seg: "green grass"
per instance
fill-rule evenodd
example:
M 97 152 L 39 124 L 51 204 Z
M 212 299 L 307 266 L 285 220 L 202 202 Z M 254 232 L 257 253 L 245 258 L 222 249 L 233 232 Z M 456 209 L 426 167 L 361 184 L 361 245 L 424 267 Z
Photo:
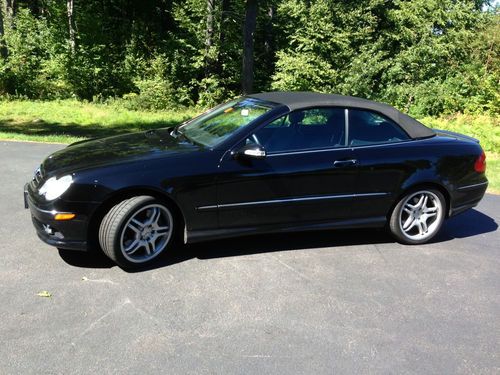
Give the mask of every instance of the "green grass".
M 14 101 L 0 101 L 0 139 L 65 143 L 70 143 L 78 140 L 115 135 L 131 132 L 172 126 L 180 123 L 196 115 L 198 111 L 191 109 L 162 111 L 154 112 L 127 110 L 116 105 L 86 103 L 74 100 L 67 100 L 43 102 L 16 100 Z
M 498 194 L 500 194 L 500 156 L 497 154 L 490 154 L 487 157 L 487 175 L 489 182 L 488 192 Z
M 451 116 L 436 118 L 427 117 L 419 120 L 424 124 L 433 128 L 452 131 L 471 136 L 480 140 L 481 145 L 486 152 L 500 155 L 500 116 L 474 115 L 468 115 L 458 114 Z
M 44 102 L 38 101 L 15 100 L 13 101 L 0 101 L 0 139 L 30 141 L 69 143 L 83 139 L 101 137 L 121 134 L 129 132 L 173 126 L 196 115 L 200 111 L 194 109 L 172 110 L 152 112 L 144 111 L 134 111 L 125 109 L 118 104 L 102 104 L 86 103 L 75 100 L 65 100 Z M 435 128 L 454 131 L 478 138 L 487 154 L 487 175 L 490 182 L 489 191 L 500 193 L 500 117 L 496 117 L 484 115 L 459 115 L 437 118 L 427 117 L 420 120 L 426 125 Z

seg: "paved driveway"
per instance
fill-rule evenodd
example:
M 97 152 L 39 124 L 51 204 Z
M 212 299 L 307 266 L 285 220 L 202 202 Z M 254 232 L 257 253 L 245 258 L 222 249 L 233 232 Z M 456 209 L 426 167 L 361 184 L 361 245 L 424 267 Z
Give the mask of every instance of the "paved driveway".
M 22 186 L 43 157 L 62 146 L 24 143 L 0 142 L 0 239 L 0 374 L 89 373 L 280 373 L 284 374 L 355 373 L 404 373 L 435 374 L 500 373 L 500 237 L 497 227 L 500 216 L 500 197 L 488 195 L 476 209 L 448 221 L 438 239 L 429 245 L 407 247 L 395 243 L 383 232 L 371 230 L 264 236 L 255 238 L 214 242 L 188 247 L 177 258 L 163 261 L 158 268 L 138 273 L 126 273 L 100 257 L 77 253 L 61 253 L 37 240 L 28 214 L 22 207 Z M 43 289 L 52 293 L 51 299 L 36 296 Z

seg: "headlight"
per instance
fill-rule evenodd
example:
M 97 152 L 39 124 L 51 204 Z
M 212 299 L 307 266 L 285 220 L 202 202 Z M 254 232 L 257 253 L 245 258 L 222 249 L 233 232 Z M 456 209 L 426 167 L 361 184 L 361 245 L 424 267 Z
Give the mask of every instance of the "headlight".
M 67 175 L 57 179 L 56 177 L 52 177 L 47 180 L 39 190 L 38 193 L 43 196 L 48 200 L 53 200 L 57 198 L 63 194 L 67 190 L 71 184 L 73 180 L 71 175 Z

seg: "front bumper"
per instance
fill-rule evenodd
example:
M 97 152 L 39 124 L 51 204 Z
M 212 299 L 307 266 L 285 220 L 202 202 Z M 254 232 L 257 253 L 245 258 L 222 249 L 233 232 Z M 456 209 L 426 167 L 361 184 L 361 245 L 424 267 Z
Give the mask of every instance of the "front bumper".
M 36 230 L 38 237 L 44 242 L 52 246 L 64 249 L 83 251 L 87 251 L 87 215 L 77 215 L 74 219 L 66 221 L 58 221 L 54 219 L 55 215 L 62 212 L 54 209 L 46 208 L 42 209 L 35 204 L 34 200 L 30 197 L 29 184 L 24 185 L 24 203 L 25 207 L 30 209 L 33 224 Z

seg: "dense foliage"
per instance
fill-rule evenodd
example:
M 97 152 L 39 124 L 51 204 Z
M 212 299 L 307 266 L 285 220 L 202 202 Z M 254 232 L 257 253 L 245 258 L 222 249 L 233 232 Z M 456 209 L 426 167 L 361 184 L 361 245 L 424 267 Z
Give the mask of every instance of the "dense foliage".
M 283 90 L 310 90 L 354 95 L 387 102 L 419 116 L 461 112 L 498 114 L 500 110 L 500 65 L 499 61 L 500 31 L 498 10 L 482 0 L 359 0 L 355 1 L 323 0 L 141 0 L 0 0 L 0 95 L 34 99 L 75 98 L 98 101 L 121 101 L 128 109 L 159 109 L 194 105 L 208 106 L 246 91 Z

